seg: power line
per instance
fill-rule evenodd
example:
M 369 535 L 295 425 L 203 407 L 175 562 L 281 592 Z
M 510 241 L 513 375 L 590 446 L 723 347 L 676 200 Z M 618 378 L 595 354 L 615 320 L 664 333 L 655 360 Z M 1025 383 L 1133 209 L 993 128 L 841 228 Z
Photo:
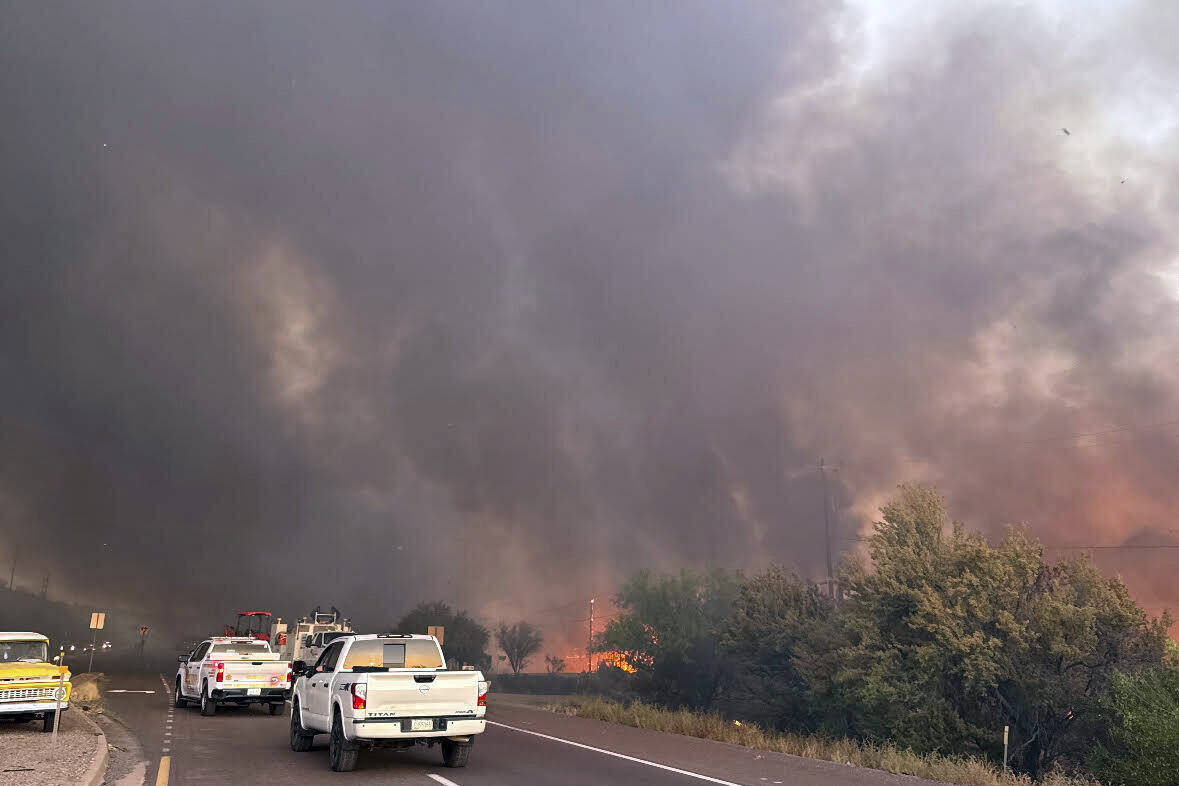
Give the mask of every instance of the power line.
M 1046 549 L 1065 550 L 1122 550 L 1179 550 L 1179 544 L 1149 544 L 1145 545 L 1133 544 L 1099 544 L 1091 545 L 1087 544 L 1079 545 L 1049 544 L 1040 542 L 1041 546 Z M 856 536 L 842 539 L 844 540 L 863 543 L 872 541 L 872 537 Z
M 1079 444 L 1075 447 L 1094 447 L 1100 445 L 1116 445 L 1129 444 L 1134 440 L 1128 439 L 1102 439 L 1102 437 L 1117 436 L 1146 432 L 1172 426 L 1179 426 L 1179 420 L 1170 420 L 1136 426 L 1119 426 L 1101 430 L 1025 440 L 1004 440 L 988 448 L 978 448 L 947 452 L 942 455 L 952 459 L 957 459 L 981 456 L 988 456 L 1001 449 L 1028 447 L 1056 442 L 1066 442 L 1072 440 L 1091 440 Z M 874 463 L 900 465 L 927 464 L 936 464 L 940 460 L 936 457 L 925 459 L 885 459 Z M 1179 430 L 1166 430 L 1157 432 L 1157 436 L 1179 436 Z M 867 461 L 844 461 L 851 466 L 863 466 Z

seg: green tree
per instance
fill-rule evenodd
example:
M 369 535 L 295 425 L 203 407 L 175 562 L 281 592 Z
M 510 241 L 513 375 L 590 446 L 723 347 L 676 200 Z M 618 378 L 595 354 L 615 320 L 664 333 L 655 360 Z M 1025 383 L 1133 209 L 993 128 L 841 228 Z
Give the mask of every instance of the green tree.
M 514 674 L 519 674 L 526 664 L 530 657 L 540 650 L 543 640 L 538 630 L 528 622 L 522 621 L 510 626 L 501 621 L 496 632 L 496 638 L 499 646 L 506 656 Z
M 564 673 L 567 669 L 567 664 L 565 658 L 555 655 L 545 655 L 546 671 L 551 674 Z
M 1102 576 L 1085 557 L 1052 565 L 1044 564 L 1040 545 L 1015 529 L 996 547 L 949 520 L 942 497 L 927 488 L 902 487 L 899 497 L 887 505 L 870 541 L 871 566 L 852 559 L 840 573 L 847 596 L 839 614 L 848 643 L 837 655 L 839 665 L 827 690 L 845 697 L 852 730 L 870 738 L 883 738 L 920 750 L 989 754 L 1000 759 L 1002 726 L 1012 726 L 1012 764 L 1016 769 L 1038 776 L 1063 757 L 1083 759 L 1083 747 L 1103 721 L 1097 702 L 1117 671 L 1161 663 L 1167 620 L 1151 622 L 1120 581 Z
M 443 649 L 448 661 L 459 665 L 468 664 L 484 670 L 490 670 L 491 658 L 486 651 L 490 639 L 488 631 L 464 611 L 455 612 L 444 602 L 424 602 L 419 604 L 399 621 L 395 627 L 396 632 L 425 634 L 428 630 L 428 626 L 444 626 Z
M 647 571 L 639 572 L 623 585 L 614 601 L 623 613 L 607 624 L 604 631 L 595 638 L 594 649 L 599 652 L 618 651 L 636 670 L 632 683 L 643 698 L 672 706 L 710 707 L 720 689 L 726 670 L 719 643 L 719 636 L 731 610 L 741 579 L 738 573 L 715 570 L 705 573 L 682 572 L 674 575 L 656 576 Z
M 721 632 L 722 652 L 731 665 L 731 676 L 718 703 L 721 711 L 780 729 L 811 731 L 821 727 L 834 731 L 846 731 L 838 704 L 827 695 L 816 695 L 811 684 L 832 685 L 832 653 L 844 643 L 836 623 L 834 603 L 819 587 L 782 568 L 774 567 L 742 583 Z M 814 679 L 825 673 L 826 679 Z
M 1168 639 L 1165 644 L 1166 648 L 1166 653 L 1164 657 L 1164 665 L 1169 668 L 1179 670 L 1179 644 L 1172 639 Z
M 1108 693 L 1100 705 L 1114 718 L 1107 738 L 1094 754 L 1091 764 L 1095 773 L 1108 783 L 1141 786 L 1174 786 L 1179 780 L 1179 669 L 1158 668 L 1138 672 L 1132 675 L 1120 674 L 1115 677 Z

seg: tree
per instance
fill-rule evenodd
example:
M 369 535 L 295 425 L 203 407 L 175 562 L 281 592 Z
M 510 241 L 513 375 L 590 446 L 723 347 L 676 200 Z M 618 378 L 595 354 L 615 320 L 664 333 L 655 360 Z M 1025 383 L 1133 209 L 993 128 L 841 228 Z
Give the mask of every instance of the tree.
M 496 638 L 500 647 L 506 656 L 514 674 L 519 674 L 526 664 L 529 658 L 540 649 L 543 640 L 538 630 L 528 622 L 522 621 L 510 626 L 502 622 L 498 626 L 496 633 Z
M 1106 738 L 1098 748 L 1091 761 L 1092 770 L 1105 782 L 1141 786 L 1174 786 L 1179 773 L 1179 684 L 1179 671 L 1172 668 L 1156 668 L 1129 675 L 1115 675 L 1108 693 L 1100 704 L 1114 719 Z
M 484 670 L 490 670 L 491 657 L 486 651 L 490 638 L 488 631 L 464 611 L 455 612 L 444 602 L 424 602 L 419 604 L 399 621 L 394 629 L 399 632 L 425 634 L 430 626 L 444 626 L 444 637 L 443 650 L 449 661 L 459 665 L 468 664 Z
M 564 673 L 567 668 L 567 664 L 564 658 L 556 655 L 545 655 L 546 671 L 551 674 Z
M 830 653 L 842 644 L 835 618 L 835 605 L 819 587 L 782 568 L 772 567 L 766 572 L 750 579 L 741 585 L 720 637 L 724 655 L 730 662 L 733 674 L 719 702 L 723 712 L 780 729 L 811 731 L 823 727 L 841 730 L 842 713 L 833 712 L 829 698 L 815 693 L 810 682 L 818 672 L 831 669 Z
M 836 654 L 839 666 L 827 688 L 845 699 L 852 731 L 870 738 L 886 739 L 914 749 L 962 753 L 984 752 L 999 760 L 1003 725 L 1012 726 L 1012 767 L 1037 777 L 1063 757 L 1078 761 L 1102 720 L 1097 701 L 1117 672 L 1161 663 L 1168 619 L 1150 621 L 1119 580 L 1102 576 L 1085 557 L 1051 565 L 1044 564 L 1041 545 L 1014 529 L 993 549 L 982 536 L 950 522 L 942 498 L 927 488 L 902 487 L 899 497 L 887 505 L 870 541 L 871 567 L 851 559 L 840 573 L 848 597 L 840 609 L 840 621 L 849 643 Z
M 1179 670 L 1179 643 L 1169 638 L 1165 643 L 1166 649 L 1166 653 L 1164 657 L 1164 665 L 1169 668 Z
M 647 571 L 639 572 L 623 585 L 614 602 L 623 612 L 607 624 L 603 632 L 594 638 L 593 649 L 598 652 L 618 652 L 636 671 L 633 681 L 635 689 L 646 699 L 668 705 L 702 708 L 711 706 L 722 684 L 726 671 L 725 662 L 720 652 L 719 635 L 728 617 L 741 580 L 739 573 L 716 570 L 706 573 L 683 572 L 667 576 L 655 576 Z

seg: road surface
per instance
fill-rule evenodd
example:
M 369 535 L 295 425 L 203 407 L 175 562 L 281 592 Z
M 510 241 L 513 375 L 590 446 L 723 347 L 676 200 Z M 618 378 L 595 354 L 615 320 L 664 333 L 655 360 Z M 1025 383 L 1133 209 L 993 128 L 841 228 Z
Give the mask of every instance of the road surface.
M 264 783 L 339 786 L 343 784 L 412 784 L 416 786 L 538 786 L 576 784 L 591 786 L 698 786 L 702 784 L 821 786 L 919 786 L 930 782 L 865 769 L 747 749 L 741 747 L 559 715 L 523 706 L 497 703 L 495 693 L 489 698 L 489 730 L 478 738 L 467 768 L 449 769 L 442 766 L 440 749 L 421 746 L 405 751 L 361 751 L 357 771 L 337 774 L 328 769 L 327 736 L 319 736 L 311 752 L 295 753 L 288 748 L 288 715 L 271 717 L 261 708 L 219 708 L 215 716 L 203 718 L 195 708 L 173 709 L 170 685 L 161 674 L 112 675 L 107 686 L 107 708 L 133 732 L 147 764 L 144 773 L 147 786 L 226 786 Z

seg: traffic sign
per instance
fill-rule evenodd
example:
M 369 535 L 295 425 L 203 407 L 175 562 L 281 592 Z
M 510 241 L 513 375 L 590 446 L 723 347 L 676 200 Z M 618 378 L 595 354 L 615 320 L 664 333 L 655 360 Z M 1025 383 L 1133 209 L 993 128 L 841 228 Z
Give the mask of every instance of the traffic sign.
M 140 626 L 139 633 L 141 637 L 146 637 L 149 631 L 149 626 Z
M 427 634 L 437 639 L 439 645 L 443 645 L 444 633 L 444 626 L 428 626 Z
M 90 625 L 90 629 L 95 630 L 103 629 L 105 622 L 105 612 L 93 612 L 91 616 Z

